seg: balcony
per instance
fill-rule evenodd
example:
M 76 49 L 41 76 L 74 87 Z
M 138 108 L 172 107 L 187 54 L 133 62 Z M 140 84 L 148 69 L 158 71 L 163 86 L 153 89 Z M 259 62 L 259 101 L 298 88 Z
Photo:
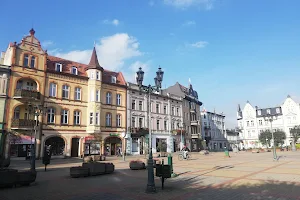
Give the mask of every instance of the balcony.
M 190 111 L 192 113 L 196 113 L 196 109 L 191 108 Z
M 167 130 L 151 130 L 151 133 L 156 134 L 168 134 L 171 133 Z
M 191 126 L 198 126 L 199 125 L 199 121 L 197 120 L 192 120 L 191 122 Z
M 186 130 L 182 129 L 183 130 L 179 129 L 175 129 L 170 132 L 174 135 L 180 135 L 182 131 L 183 136 L 185 133 L 186 135 Z
M 33 129 L 36 123 L 36 120 L 26 119 L 12 119 L 11 128 L 14 129 Z
M 40 100 L 40 92 L 32 90 L 20 89 L 15 89 L 14 96 L 15 99 L 23 99 L 36 100 Z
M 143 136 L 149 133 L 149 129 L 147 128 L 132 127 L 129 127 L 128 130 L 131 134 L 131 135 L 142 136 Z

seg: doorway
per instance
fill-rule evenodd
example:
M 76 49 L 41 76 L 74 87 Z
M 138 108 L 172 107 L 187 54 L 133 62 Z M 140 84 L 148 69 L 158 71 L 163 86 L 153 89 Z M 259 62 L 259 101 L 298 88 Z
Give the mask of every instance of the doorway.
M 71 154 L 71 157 L 78 157 L 79 143 L 79 138 L 72 138 Z
M 112 137 L 108 137 L 105 141 L 106 153 L 108 155 L 117 155 L 117 152 L 120 147 L 121 149 L 121 140 L 120 138 L 111 136 Z

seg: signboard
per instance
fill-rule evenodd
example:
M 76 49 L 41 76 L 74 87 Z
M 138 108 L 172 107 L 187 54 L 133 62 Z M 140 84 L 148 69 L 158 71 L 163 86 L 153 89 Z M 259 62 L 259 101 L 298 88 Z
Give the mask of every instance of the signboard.
M 115 133 L 110 133 L 109 136 L 119 136 L 121 134 Z

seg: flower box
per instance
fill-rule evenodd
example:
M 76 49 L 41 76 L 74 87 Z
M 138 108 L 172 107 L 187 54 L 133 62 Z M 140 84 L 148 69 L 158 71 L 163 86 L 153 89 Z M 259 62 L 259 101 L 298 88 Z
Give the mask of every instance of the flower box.
M 77 167 L 71 167 L 70 170 L 70 176 L 73 178 L 85 177 L 89 176 L 89 168 L 79 166 Z

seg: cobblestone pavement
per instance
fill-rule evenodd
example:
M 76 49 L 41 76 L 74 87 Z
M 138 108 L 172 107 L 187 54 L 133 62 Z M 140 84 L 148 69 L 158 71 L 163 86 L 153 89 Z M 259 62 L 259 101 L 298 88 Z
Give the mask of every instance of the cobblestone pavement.
M 206 156 L 194 153 L 191 160 L 187 161 L 178 161 L 176 153 L 173 157 L 174 165 L 174 172 L 178 174 L 178 177 L 166 180 L 165 185 L 165 189 L 161 191 L 161 187 L 160 179 L 156 178 L 157 193 L 153 194 L 146 194 L 145 191 L 147 180 L 147 170 L 133 171 L 128 169 L 129 161 L 137 158 L 143 160 L 145 156 L 133 157 L 126 157 L 126 162 L 122 161 L 122 158 L 113 157 L 109 158 L 107 162 L 114 162 L 116 170 L 113 174 L 83 178 L 73 179 L 69 177 L 69 167 L 81 165 L 81 159 L 60 159 L 52 160 L 47 172 L 43 171 L 43 167 L 41 161 L 37 161 L 37 165 L 38 174 L 36 182 L 28 187 L 22 187 L 7 189 L 0 189 L 0 200 L 13 200 L 17 199 L 28 200 L 92 200 L 96 199 L 107 200 L 113 199 L 128 200 L 132 200 L 141 199 L 145 200 L 162 199 L 179 200 L 183 199 L 222 200 L 240 199 L 251 200 L 265 199 L 276 200 L 300 200 L 300 152 L 279 152 L 279 161 L 273 161 L 272 157 L 272 153 L 261 153 L 255 154 L 244 152 L 234 154 L 232 153 L 230 158 L 224 157 L 224 153 L 212 153 Z M 11 167 L 23 170 L 29 167 L 29 161 L 12 161 Z M 164 158 L 166 164 L 168 158 Z

